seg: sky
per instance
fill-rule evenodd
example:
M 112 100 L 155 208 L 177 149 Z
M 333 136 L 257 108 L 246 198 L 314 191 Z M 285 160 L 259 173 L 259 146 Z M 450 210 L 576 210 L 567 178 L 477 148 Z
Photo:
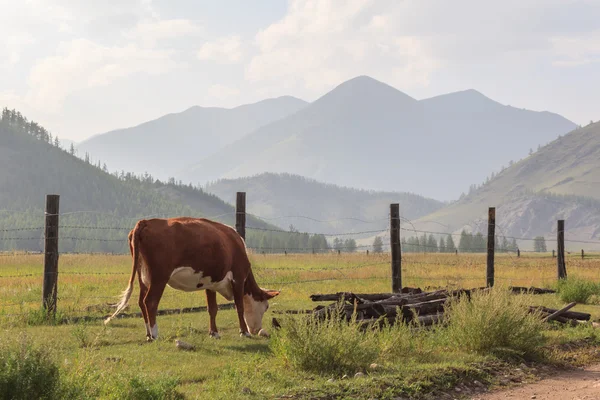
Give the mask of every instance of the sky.
M 64 0 L 0 0 L 0 107 L 16 108 L 60 137 L 79 141 L 98 133 L 134 125 L 197 105 L 230 107 L 288 94 L 311 102 L 344 81 L 364 74 L 389 84 L 417 99 L 472 88 L 503 104 L 539 111 L 554 111 L 581 125 L 600 119 L 600 0 L 288 0 L 106 0 L 102 1 Z

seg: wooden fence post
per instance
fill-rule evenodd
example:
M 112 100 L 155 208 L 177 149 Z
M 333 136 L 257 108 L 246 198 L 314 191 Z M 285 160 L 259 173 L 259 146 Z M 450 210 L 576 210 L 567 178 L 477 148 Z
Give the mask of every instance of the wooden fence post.
M 583 260 L 585 256 L 584 251 L 584 249 L 582 249 L 581 252 L 581 256 L 582 260 Z
M 517 256 L 519 259 L 521 254 L 520 249 L 517 248 Z
M 237 192 L 236 201 L 236 230 L 241 237 L 245 240 L 246 226 L 246 192 Z
M 553 248 L 552 253 L 552 258 L 555 258 L 555 251 Z
M 47 314 L 55 314 L 56 310 L 57 300 L 58 264 L 58 256 L 59 212 L 59 195 L 47 195 L 46 200 L 44 261 L 44 277 L 43 282 L 42 305 Z
M 487 263 L 486 280 L 486 284 L 489 288 L 494 286 L 494 262 L 495 240 L 495 207 L 489 207 L 488 214 L 488 227 L 487 250 Z
M 401 267 L 401 258 L 400 235 L 400 225 L 399 204 L 390 204 L 390 234 L 391 256 L 392 284 L 392 292 L 398 293 L 402 290 Z
M 557 231 L 557 266 L 558 280 L 563 279 L 567 277 L 565 261 L 564 246 L 564 220 L 558 220 Z

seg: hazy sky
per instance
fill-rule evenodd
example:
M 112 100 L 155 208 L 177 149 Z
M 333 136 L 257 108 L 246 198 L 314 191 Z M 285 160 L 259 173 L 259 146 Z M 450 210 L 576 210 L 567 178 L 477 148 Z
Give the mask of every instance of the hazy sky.
M 93 134 L 129 126 L 195 105 L 230 107 L 271 97 L 289 94 L 312 101 L 341 82 L 358 75 L 368 75 L 385 82 L 418 99 L 472 87 L 501 103 L 536 110 L 550 110 L 581 124 L 600 119 L 600 0 L 571 1 L 567 0 L 436 0 L 259 0 L 85 0 L 0 0 L 0 107 L 18 108 L 28 117 L 38 121 L 60 137 L 81 140 Z

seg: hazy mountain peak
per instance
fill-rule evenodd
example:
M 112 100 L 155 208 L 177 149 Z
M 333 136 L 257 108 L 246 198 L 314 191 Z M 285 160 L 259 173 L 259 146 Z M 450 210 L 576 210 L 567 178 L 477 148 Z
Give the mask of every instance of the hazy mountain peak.
M 389 85 L 368 76 L 361 75 L 343 82 L 311 104 L 311 108 L 320 108 L 322 112 L 331 112 L 335 110 L 342 110 L 346 113 L 352 113 L 359 112 L 366 113 L 377 110 L 387 112 L 392 109 L 397 110 L 401 107 L 409 107 L 419 104 L 417 100 Z

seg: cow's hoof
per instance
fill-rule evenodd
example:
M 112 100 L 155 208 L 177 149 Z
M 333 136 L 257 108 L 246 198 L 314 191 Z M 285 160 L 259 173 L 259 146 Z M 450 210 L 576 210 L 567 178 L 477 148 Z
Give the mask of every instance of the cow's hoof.
M 220 339 L 221 337 L 219 333 L 217 332 L 210 332 L 209 335 L 212 338 L 216 339 Z
M 245 337 L 250 338 L 252 335 L 248 332 L 241 332 L 240 335 L 241 337 Z

